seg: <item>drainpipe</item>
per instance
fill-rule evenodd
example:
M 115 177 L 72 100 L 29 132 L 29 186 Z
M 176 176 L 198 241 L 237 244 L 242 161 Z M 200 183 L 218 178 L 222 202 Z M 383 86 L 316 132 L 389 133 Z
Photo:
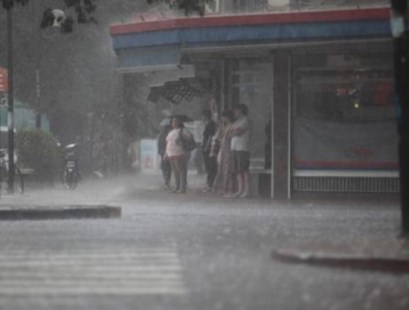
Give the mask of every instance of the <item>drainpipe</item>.
M 402 228 L 402 236 L 409 237 L 409 50 L 408 19 L 407 15 L 408 5 L 408 0 L 391 0 L 391 28 L 393 37 L 394 55 L 395 79 L 395 96 L 397 105 L 398 123 L 399 142 L 400 180 L 401 218 Z

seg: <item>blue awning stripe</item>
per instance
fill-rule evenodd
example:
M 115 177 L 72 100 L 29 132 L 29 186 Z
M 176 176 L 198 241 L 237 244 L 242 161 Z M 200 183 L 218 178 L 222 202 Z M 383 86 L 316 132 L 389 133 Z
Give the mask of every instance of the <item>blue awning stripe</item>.
M 390 25 L 389 21 L 381 20 L 374 20 L 372 21 L 325 22 L 311 23 L 289 24 L 280 24 L 256 26 L 244 26 L 183 29 L 130 34 L 113 36 L 113 45 L 114 49 L 133 48 L 151 46 L 156 46 L 178 44 L 200 44 L 226 42 L 230 43 L 246 41 L 275 40 L 279 42 L 312 39 L 329 39 L 352 38 L 385 37 L 390 36 Z
M 161 46 L 151 47 L 131 48 L 119 50 L 117 54 L 119 61 L 119 68 L 127 68 L 136 67 L 140 68 L 144 67 L 166 65 L 176 65 L 180 63 L 181 52 L 179 44 L 172 46 Z

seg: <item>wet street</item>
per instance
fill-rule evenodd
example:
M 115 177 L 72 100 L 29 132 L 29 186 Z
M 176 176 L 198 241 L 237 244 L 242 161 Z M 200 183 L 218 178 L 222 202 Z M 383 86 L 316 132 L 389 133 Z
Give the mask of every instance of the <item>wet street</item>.
M 270 256 L 273 249 L 299 243 L 338 240 L 348 241 L 365 240 L 383 242 L 397 235 L 399 224 L 399 211 L 397 202 L 385 199 L 332 201 L 307 199 L 290 202 L 272 202 L 268 200 L 248 199 L 236 200 L 219 198 L 196 191 L 190 191 L 186 196 L 171 194 L 159 188 L 159 183 L 128 179 L 122 182 L 116 181 L 80 186 L 76 192 L 71 193 L 56 189 L 51 192 L 28 193 L 21 201 L 47 204 L 64 202 L 105 203 L 123 206 L 121 219 L 95 220 L 0 221 L 0 309 L 12 310 L 23 309 L 37 310 L 52 309 L 131 309 L 214 310 L 321 309 L 330 310 L 373 309 L 409 309 L 409 275 L 290 264 L 276 261 Z

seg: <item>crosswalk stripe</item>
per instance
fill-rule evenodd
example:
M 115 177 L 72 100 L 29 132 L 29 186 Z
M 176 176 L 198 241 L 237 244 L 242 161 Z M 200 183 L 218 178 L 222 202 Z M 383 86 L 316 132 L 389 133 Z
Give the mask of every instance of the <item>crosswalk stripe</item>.
M 0 255 L 0 296 L 25 296 L 48 295 L 56 296 L 87 295 L 140 295 L 163 294 L 178 295 L 185 294 L 186 290 L 182 275 L 183 270 L 176 250 L 172 248 L 146 248 L 130 251 L 111 252 L 105 251 L 97 251 L 91 252 L 79 251 L 67 253 L 27 253 L 21 250 Z
M 1 289 L 0 296 L 62 296 L 97 295 L 104 295 L 102 296 L 112 295 L 122 296 L 131 295 L 182 295 L 186 293 L 185 288 L 171 287 L 168 286 L 164 287 L 154 286 L 156 287 L 136 287 L 118 288 L 112 287 L 108 288 L 90 287 L 74 287 L 66 288 L 44 287 L 21 289 L 22 288 L 13 289 L 5 287 Z
M 173 252 L 144 252 L 140 253 L 97 253 L 99 254 L 91 253 L 74 253 L 67 255 L 44 254 L 15 254 L 1 255 L 0 260 L 7 260 L 11 259 L 16 260 L 26 260 L 28 257 L 31 260 L 46 260 L 51 259 L 55 260 L 74 259 L 106 259 L 122 259 L 126 260 L 135 259 L 142 259 L 146 258 L 161 259 L 178 258 L 177 254 Z
M 111 281 L 101 281 L 98 279 L 82 279 L 78 280 L 74 279 L 41 279 L 42 287 L 48 286 L 57 287 L 70 287 L 78 285 L 83 286 L 88 285 L 96 287 L 112 287 Z M 173 279 L 169 280 L 159 280 L 157 279 L 153 280 L 141 279 L 136 280 L 121 280 L 115 281 L 115 287 L 133 287 L 131 288 L 139 287 L 143 287 L 159 285 L 173 285 L 182 286 L 182 281 L 178 279 L 176 280 Z M 21 280 L 14 280 L 8 279 L 7 285 L 0 285 L 0 288 L 8 287 L 9 288 L 24 287 L 28 288 L 35 284 L 39 282 L 36 280 L 29 280 L 25 279 Z
M 36 267 L 42 267 L 51 268 L 64 266 L 67 267 L 72 267 L 74 270 L 77 266 L 78 268 L 91 267 L 97 269 L 107 268 L 111 268 L 117 270 L 128 270 L 130 271 L 147 270 L 151 269 L 156 270 L 181 270 L 180 264 L 171 263 L 167 264 L 156 264 L 150 263 L 135 265 L 131 264 L 127 265 L 104 264 L 100 263 L 84 262 L 66 262 L 62 263 L 50 261 L 48 262 L 37 262 L 15 263 L 13 262 L 0 264 L 0 268 Z
M 90 264 L 113 265 L 125 264 L 128 265 L 147 265 L 154 264 L 152 265 L 167 264 L 179 264 L 179 259 L 175 258 L 171 258 L 153 259 L 149 258 L 139 259 L 140 258 L 134 259 L 106 259 L 102 258 L 98 259 L 82 259 L 75 258 L 71 259 L 66 259 L 62 260 L 58 259 L 30 259 L 29 262 L 31 264 L 42 265 L 46 264 L 50 265 L 79 264 Z M 8 260 L 0 260 L 0 266 L 19 265 L 27 265 L 27 259 L 16 259 L 11 258 Z
M 141 272 L 137 273 L 121 272 L 114 272 L 104 273 L 91 271 L 84 274 L 84 271 L 78 272 L 74 272 L 70 270 L 69 274 L 59 273 L 32 272 L 32 271 L 25 272 L 25 273 L 17 271 L 17 272 L 12 271 L 0 272 L 1 281 L 5 281 L 5 279 L 63 279 L 67 278 L 72 279 L 90 279 L 111 280 L 132 279 L 136 280 L 143 279 L 156 279 L 161 280 L 176 279 L 180 279 L 180 274 L 173 272 Z

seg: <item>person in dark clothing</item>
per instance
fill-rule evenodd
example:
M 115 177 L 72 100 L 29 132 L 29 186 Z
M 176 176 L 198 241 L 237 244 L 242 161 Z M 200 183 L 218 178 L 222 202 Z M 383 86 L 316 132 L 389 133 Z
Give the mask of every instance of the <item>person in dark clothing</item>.
M 205 125 L 203 133 L 203 138 L 202 149 L 203 159 L 207 175 L 206 181 L 207 185 L 206 191 L 212 191 L 213 185 L 217 172 L 217 160 L 215 156 L 210 156 L 212 140 L 213 137 L 216 133 L 217 127 L 215 122 L 212 118 L 212 114 L 210 110 L 204 110 L 202 113 L 202 119 Z
M 166 149 L 166 138 L 171 129 L 171 125 L 170 124 L 162 127 L 158 139 L 158 154 L 160 155 L 161 159 L 161 169 L 165 184 L 166 187 L 170 187 L 171 173 L 171 165 L 169 159 L 165 157 Z

